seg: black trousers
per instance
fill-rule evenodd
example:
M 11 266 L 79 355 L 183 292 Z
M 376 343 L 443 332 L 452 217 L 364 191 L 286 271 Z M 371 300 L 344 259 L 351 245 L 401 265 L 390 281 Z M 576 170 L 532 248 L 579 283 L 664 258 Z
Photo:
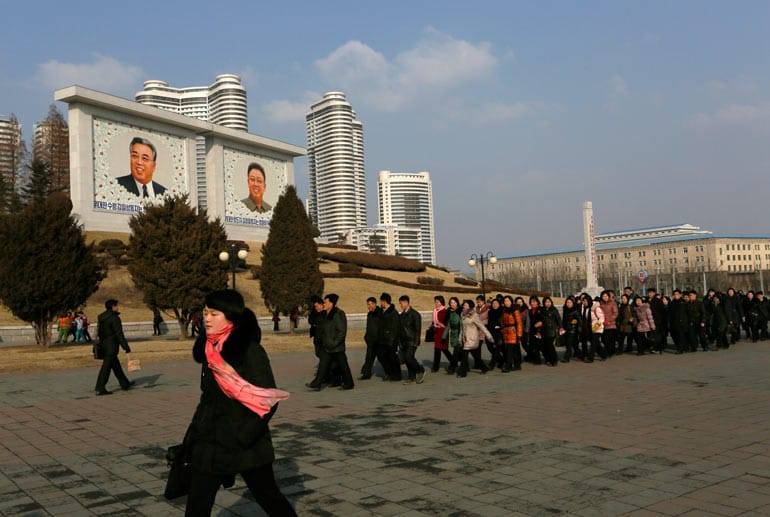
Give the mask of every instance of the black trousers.
M 541 348 L 544 359 L 547 364 L 555 365 L 558 361 L 558 357 L 557 352 L 555 346 L 555 337 L 546 337 L 544 336 L 541 340 Z
M 512 367 L 515 369 L 521 369 L 522 361 L 521 345 L 518 342 L 513 344 L 504 344 L 505 364 L 504 362 L 503 371 L 510 371 Z
M 397 347 L 381 344 L 377 344 L 377 358 L 383 367 L 388 378 L 393 381 L 400 381 L 402 376 L 400 362 L 397 352 Z
M 408 379 L 414 380 L 417 374 L 425 371 L 424 367 L 417 361 L 415 355 L 418 347 L 412 346 L 404 346 L 404 353 L 405 365 L 407 369 L 408 375 Z
M 495 366 L 502 367 L 505 361 L 504 356 L 503 348 L 502 337 L 495 336 L 494 341 L 487 341 L 487 347 L 490 353 L 491 357 L 489 365 L 489 368 L 494 368 Z
M 361 368 L 361 376 L 365 378 L 369 378 L 372 376 L 372 372 L 375 358 L 377 357 L 376 345 L 372 343 L 366 343 L 366 353 L 365 360 Z
M 452 363 L 452 355 L 448 349 L 440 349 L 434 348 L 434 355 L 432 369 L 433 373 L 439 371 L 442 352 L 449 362 Z
M 101 367 L 98 374 L 95 389 L 97 391 L 104 391 L 109 378 L 110 372 L 113 372 L 122 389 L 128 389 L 129 385 L 129 381 L 122 369 L 120 362 L 117 355 L 109 355 L 104 357 Z
M 352 375 L 350 370 L 345 352 L 329 352 L 322 350 L 317 372 L 315 378 L 311 382 L 311 386 L 320 388 L 325 379 L 330 375 L 334 363 L 340 368 L 341 383 L 343 387 L 350 388 L 354 386 Z
M 572 356 L 581 357 L 582 355 L 579 349 L 578 344 L 578 336 L 576 332 L 567 332 L 562 336 L 565 347 L 565 352 L 563 360 L 567 361 L 571 360 Z
M 590 361 L 594 360 L 597 353 L 601 359 L 607 359 L 607 353 L 601 343 L 601 334 L 592 332 L 590 335 L 589 341 L 588 343 L 589 347 L 587 351 L 583 356 Z
M 617 329 L 612 329 L 604 328 L 602 335 L 602 342 L 607 355 L 612 356 L 616 354 Z
M 270 517 L 293 517 L 297 515 L 287 498 L 281 493 L 274 476 L 272 463 L 269 463 L 241 473 L 242 477 L 250 490 L 256 501 Z M 193 469 L 190 488 L 185 509 L 185 517 L 210 516 L 217 492 L 227 476 L 204 473 Z
M 631 352 L 632 348 L 635 338 L 636 330 L 631 332 L 619 332 L 618 339 L 618 344 L 617 353 L 621 354 L 625 352 Z

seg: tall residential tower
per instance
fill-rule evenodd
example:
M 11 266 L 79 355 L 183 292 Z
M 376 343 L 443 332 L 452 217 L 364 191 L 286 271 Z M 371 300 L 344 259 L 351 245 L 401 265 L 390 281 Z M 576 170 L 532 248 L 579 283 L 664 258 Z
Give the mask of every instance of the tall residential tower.
M 398 254 L 424 263 L 435 264 L 435 244 L 433 211 L 432 188 L 429 172 L 409 173 L 397 173 L 389 171 L 380 171 L 378 182 L 378 216 L 380 225 L 393 225 L 402 230 L 411 229 L 414 237 L 408 241 L 403 238 L 396 246 Z
M 322 239 L 339 240 L 352 229 L 366 227 L 366 203 L 363 134 L 362 123 L 355 118 L 355 113 L 343 92 L 327 92 L 320 101 L 312 105 L 306 117 L 307 127 L 307 154 L 309 179 L 308 210 L 312 223 L 318 228 Z

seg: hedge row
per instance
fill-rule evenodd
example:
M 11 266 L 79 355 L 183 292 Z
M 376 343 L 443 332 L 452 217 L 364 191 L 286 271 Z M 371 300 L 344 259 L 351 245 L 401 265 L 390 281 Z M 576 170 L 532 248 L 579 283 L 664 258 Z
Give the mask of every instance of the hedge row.
M 344 262 L 339 262 L 338 267 L 339 271 L 345 273 L 362 273 L 363 269 L 362 267 L 356 264 Z
M 440 286 L 406 282 L 368 273 L 324 273 L 323 278 L 352 278 L 365 279 L 383 282 L 395 286 L 419 290 L 423 290 L 453 293 L 457 293 L 480 294 L 482 289 L 478 288 L 449 286 Z M 499 292 L 509 294 L 518 294 L 524 296 L 536 296 L 540 297 L 551 294 L 548 292 L 525 289 L 516 289 L 505 287 L 496 288 L 487 291 L 488 295 Z
M 444 279 L 435 277 L 418 276 L 416 280 L 417 280 L 418 284 L 436 286 L 440 286 L 444 284 Z
M 350 263 L 363 267 L 374 269 L 402 271 L 407 272 L 422 272 L 426 269 L 425 265 L 417 261 L 403 257 L 397 256 L 376 254 L 354 251 L 333 253 L 319 252 L 319 258 L 330 260 L 337 262 Z
M 475 281 L 466 277 L 458 276 L 454 278 L 455 282 L 462 285 L 473 286 L 477 286 L 478 284 L 479 283 Z

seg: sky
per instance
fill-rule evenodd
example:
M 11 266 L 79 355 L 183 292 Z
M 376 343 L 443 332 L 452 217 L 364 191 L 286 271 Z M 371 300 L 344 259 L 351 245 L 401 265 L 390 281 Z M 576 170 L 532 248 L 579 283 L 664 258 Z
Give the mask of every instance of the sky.
M 363 124 L 369 224 L 376 224 L 378 171 L 430 172 L 433 185 L 437 263 L 466 270 L 469 254 L 492 252 L 499 256 L 582 244 L 582 202 L 593 201 L 596 233 L 643 227 L 690 223 L 718 233 L 770 233 L 768 186 L 770 155 L 770 1 L 676 1 L 411 1 L 367 2 L 168 1 L 145 4 L 69 0 L 62 2 L 11 2 L 3 8 L 3 29 L 0 33 L 0 114 L 16 113 L 28 139 L 34 123 L 45 118 L 54 90 L 76 84 L 133 100 L 145 80 L 162 79 L 176 87 L 209 85 L 219 73 L 240 73 L 248 92 L 249 132 L 306 147 L 305 113 L 327 91 L 344 91 Z M 307 194 L 307 165 L 304 157 L 295 161 L 295 179 L 301 198 Z

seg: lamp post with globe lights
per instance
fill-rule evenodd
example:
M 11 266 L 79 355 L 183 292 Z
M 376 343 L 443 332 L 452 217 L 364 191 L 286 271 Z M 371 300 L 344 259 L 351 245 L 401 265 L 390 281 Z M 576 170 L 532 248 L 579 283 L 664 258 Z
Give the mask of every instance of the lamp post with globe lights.
M 245 260 L 248 255 L 248 250 L 241 248 L 235 243 L 231 243 L 229 246 L 229 251 L 226 250 L 219 253 L 218 257 L 223 263 L 227 264 L 232 274 L 232 289 L 236 291 L 236 277 L 235 275 L 238 264 L 240 260 Z
M 470 259 L 468 261 L 469 266 L 475 267 L 477 263 L 480 265 L 481 271 L 481 277 L 482 295 L 486 301 L 486 288 L 485 281 L 486 283 L 485 263 L 494 264 L 498 261 L 493 252 L 490 251 L 486 253 L 471 254 Z

